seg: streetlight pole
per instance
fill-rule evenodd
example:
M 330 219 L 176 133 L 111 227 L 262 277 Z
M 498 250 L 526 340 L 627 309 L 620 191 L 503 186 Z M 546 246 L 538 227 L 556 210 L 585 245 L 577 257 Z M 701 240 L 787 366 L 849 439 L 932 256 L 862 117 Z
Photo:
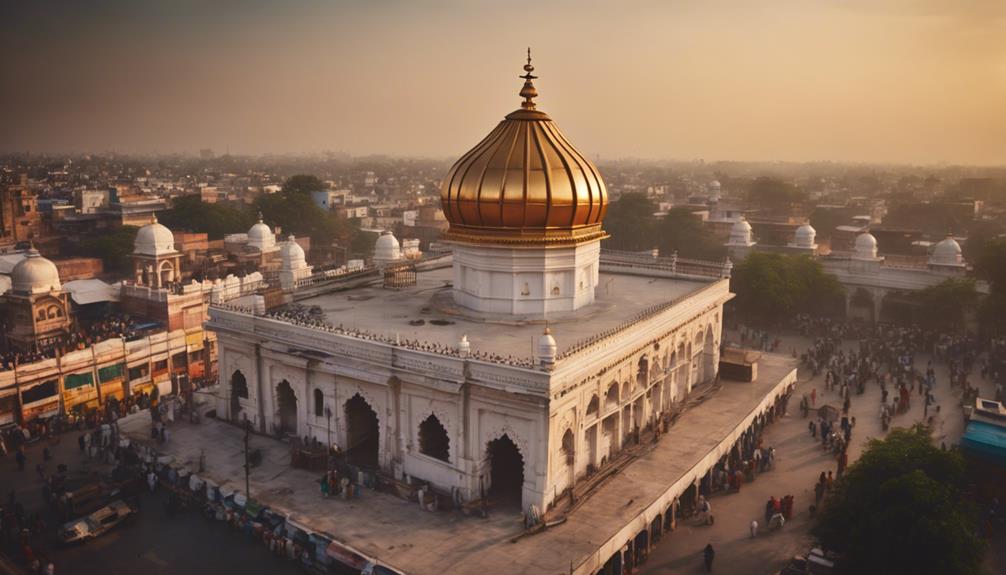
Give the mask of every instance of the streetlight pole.
M 328 440 L 326 448 L 326 454 L 328 455 L 331 451 L 332 446 L 331 433 L 331 423 L 332 411 L 327 405 L 325 408 L 325 414 L 327 421 L 327 432 Z

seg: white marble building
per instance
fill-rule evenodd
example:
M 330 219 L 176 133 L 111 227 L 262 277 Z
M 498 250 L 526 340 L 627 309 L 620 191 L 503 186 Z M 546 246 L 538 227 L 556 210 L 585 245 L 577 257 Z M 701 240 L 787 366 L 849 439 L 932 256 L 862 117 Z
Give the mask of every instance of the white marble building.
M 532 68 L 527 65 L 521 109 L 508 115 L 480 145 L 460 159 L 443 183 L 442 199 L 455 258 L 439 268 L 419 270 L 415 287 L 385 291 L 379 282 L 323 293 L 298 301 L 315 312 L 283 310 L 265 314 L 223 305 L 212 307 L 208 326 L 219 339 L 218 416 L 236 421 L 247 419 L 262 432 L 312 437 L 340 448 L 351 463 L 405 480 L 421 481 L 462 503 L 477 500 L 484 494 L 496 502 L 546 509 L 575 482 L 607 464 L 637 430 L 649 427 L 698 384 L 717 377 L 723 306 L 731 297 L 721 262 L 710 264 L 705 278 L 692 267 L 687 275 L 646 266 L 618 265 L 606 269 L 598 257 L 607 195 L 598 170 L 563 137 L 549 117 L 535 108 Z M 532 156 L 511 153 L 522 148 Z

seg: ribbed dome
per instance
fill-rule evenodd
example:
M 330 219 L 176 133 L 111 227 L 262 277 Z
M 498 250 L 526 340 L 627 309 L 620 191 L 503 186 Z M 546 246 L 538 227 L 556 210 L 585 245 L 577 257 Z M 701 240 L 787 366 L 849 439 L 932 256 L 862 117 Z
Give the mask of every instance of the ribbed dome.
M 27 252 L 26 257 L 15 265 L 11 272 L 12 291 L 18 293 L 35 294 L 61 290 L 61 285 L 57 268 L 53 262 L 41 256 L 38 251 L 33 248 Z
M 745 219 L 741 218 L 732 225 L 730 235 L 728 241 L 728 245 L 748 246 L 752 244 L 752 228 L 749 222 Z
M 444 181 L 441 190 L 442 208 L 450 226 L 446 239 L 506 243 L 571 243 L 606 237 L 600 226 L 608 206 L 607 190 L 597 168 L 567 140 L 548 115 L 535 109 L 533 99 L 537 94 L 532 82 L 530 59 L 525 67 L 522 108 L 507 115 L 486 138 L 454 164 Z
M 149 255 L 154 256 L 175 253 L 174 240 L 174 236 L 170 229 L 158 222 L 155 215 L 149 224 L 145 225 L 138 230 L 134 243 L 134 254 Z
M 260 212 L 258 222 L 251 227 L 247 234 L 249 246 L 257 248 L 263 252 L 272 250 L 275 246 L 275 236 L 269 226 L 264 223 Z
M 306 266 L 306 257 L 303 248 L 297 243 L 292 233 L 280 248 L 282 269 L 291 270 L 299 269 Z
M 814 247 L 816 238 L 816 230 L 809 224 L 803 224 L 795 230 L 794 243 L 797 247 L 804 248 L 810 248 Z
M 963 266 L 964 264 L 961 247 L 957 241 L 949 236 L 935 245 L 930 257 L 929 263 L 935 265 Z
M 374 255 L 374 260 L 378 263 L 385 263 L 397 260 L 401 258 L 401 252 L 400 243 L 391 231 L 383 231 L 375 242 Z

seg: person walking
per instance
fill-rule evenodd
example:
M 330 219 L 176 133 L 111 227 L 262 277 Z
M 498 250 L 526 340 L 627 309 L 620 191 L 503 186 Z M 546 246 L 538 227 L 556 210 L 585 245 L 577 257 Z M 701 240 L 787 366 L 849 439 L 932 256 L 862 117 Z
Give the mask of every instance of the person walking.
M 15 457 L 18 467 L 19 471 L 24 471 L 27 458 L 24 452 L 23 447 L 18 447 Z
M 703 551 L 704 561 L 705 567 L 707 572 L 712 572 L 713 561 L 715 556 L 715 551 L 711 543 L 708 543 Z

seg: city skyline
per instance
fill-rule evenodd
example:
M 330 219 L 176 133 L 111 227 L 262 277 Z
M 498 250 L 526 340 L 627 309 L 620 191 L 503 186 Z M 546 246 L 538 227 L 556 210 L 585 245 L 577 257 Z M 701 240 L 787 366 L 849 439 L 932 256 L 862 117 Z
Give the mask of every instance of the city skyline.
M 864 2 L 807 6 L 788 1 L 760 7 L 739 2 L 636 4 L 629 10 L 607 3 L 525 3 L 503 6 L 441 2 L 420 6 L 411 4 L 218 2 L 143 3 L 107 2 L 55 7 L 11 5 L 1 8 L 0 61 L 6 73 L 0 83 L 8 104 L 0 152 L 60 152 L 191 153 L 203 147 L 237 154 L 341 152 L 433 157 L 452 157 L 501 119 L 499 110 L 518 107 L 522 58 L 527 45 L 533 48 L 540 108 L 550 113 L 591 157 L 705 160 L 1000 164 L 1006 155 L 1006 39 L 1006 7 L 994 2 L 972 2 L 962 7 L 933 2 L 891 1 L 879 6 Z

